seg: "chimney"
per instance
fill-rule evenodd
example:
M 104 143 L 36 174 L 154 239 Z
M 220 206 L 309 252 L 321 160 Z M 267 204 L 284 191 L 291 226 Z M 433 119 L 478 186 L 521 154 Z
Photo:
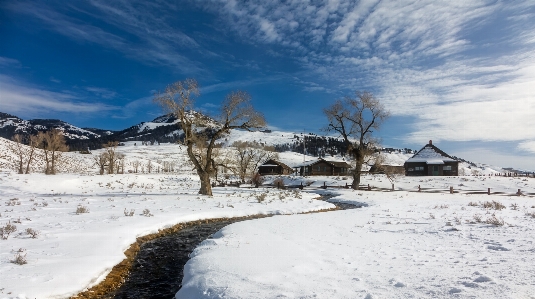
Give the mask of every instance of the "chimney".
M 429 140 L 429 145 L 432 145 L 432 140 Z

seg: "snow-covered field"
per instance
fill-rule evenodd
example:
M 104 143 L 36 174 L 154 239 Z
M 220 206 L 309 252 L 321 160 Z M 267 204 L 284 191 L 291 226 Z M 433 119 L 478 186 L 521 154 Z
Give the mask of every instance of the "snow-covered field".
M 320 189 L 324 185 L 343 185 L 351 181 L 342 177 L 284 177 L 286 183 L 311 185 L 302 192 L 269 190 L 266 200 L 259 200 L 262 189 L 215 188 L 213 197 L 197 196 L 199 184 L 181 149 L 175 145 L 133 146 L 133 142 L 117 149 L 126 155 L 128 171 L 132 161 L 151 162 L 153 167 L 163 166 L 165 161 L 174 163 L 175 173 L 135 173 L 99 176 L 91 156 L 68 152 L 68 162 L 57 176 L 48 176 L 38 173 L 19 175 L 13 172 L 13 160 L 5 150 L 0 158 L 0 226 L 15 225 L 17 230 L 0 242 L 0 298 L 65 298 L 99 282 L 124 256 L 123 252 L 139 237 L 179 223 L 201 219 L 243 216 L 255 214 L 278 214 L 274 217 L 229 225 L 197 248 L 185 270 L 184 288 L 177 294 L 178 298 L 519 298 L 535 298 L 535 196 L 513 196 L 519 188 L 525 194 L 535 194 L 535 179 L 500 177 L 398 177 L 394 182 L 396 192 L 358 191 L 343 189 Z M 301 215 L 296 213 L 332 208 L 332 204 L 312 199 L 325 192 L 336 194 L 335 200 L 366 204 L 360 209 Z M 391 188 L 391 182 L 383 176 L 363 176 L 362 183 L 377 188 Z M 448 190 L 450 186 L 462 193 L 416 193 L 419 184 L 425 190 Z M 510 195 L 483 195 L 465 194 L 471 190 L 484 191 L 488 189 Z M 289 163 L 302 161 L 302 156 L 284 153 L 280 157 Z M 482 206 L 486 202 L 499 202 L 506 208 L 499 210 Z M 18 255 L 28 263 L 21 265 L 12 262 Z M 267 177 L 266 184 L 277 178 Z

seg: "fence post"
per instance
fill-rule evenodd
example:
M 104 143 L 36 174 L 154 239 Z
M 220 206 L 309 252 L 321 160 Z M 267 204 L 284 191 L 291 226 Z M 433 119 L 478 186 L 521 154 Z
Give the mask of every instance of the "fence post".
M 491 193 L 491 188 L 488 188 L 487 194 L 490 195 Z
M 453 191 L 453 186 L 450 186 L 450 194 L 451 194 L 455 193 Z
M 421 188 L 419 184 L 418 188 L 418 192 L 421 192 Z
M 280 181 L 277 181 L 277 189 L 280 189 Z
M 392 184 L 392 189 L 390 190 L 394 191 L 394 184 Z
M 301 181 L 299 189 L 302 190 L 303 190 L 303 184 Z
M 370 191 L 371 191 L 371 188 L 369 184 L 368 183 L 367 190 Z
M 326 182 L 324 180 L 323 189 L 324 189 L 328 188 L 326 186 Z
M 523 193 L 521 193 L 521 189 L 518 189 L 517 194 L 517 196 L 519 196 Z

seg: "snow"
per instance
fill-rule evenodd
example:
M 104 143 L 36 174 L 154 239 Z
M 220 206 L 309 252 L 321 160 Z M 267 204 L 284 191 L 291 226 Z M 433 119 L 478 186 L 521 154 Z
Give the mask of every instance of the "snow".
M 29 176 L 13 173 L 16 158 L 7 148 L 10 141 L 0 138 L 0 227 L 10 222 L 18 229 L 5 240 L 0 240 L 0 298 L 66 298 L 100 282 L 112 268 L 124 258 L 124 251 L 139 237 L 179 223 L 201 219 L 244 216 L 255 214 L 274 214 L 274 217 L 237 223 L 226 227 L 195 249 L 185 270 L 184 286 L 176 298 L 270 298 L 274 297 L 363 298 L 474 298 L 535 298 L 535 242 L 533 238 L 535 223 L 535 179 L 487 176 L 501 169 L 470 167 L 464 163 L 459 164 L 468 173 L 475 171 L 486 176 L 446 177 L 394 177 L 395 192 L 369 191 L 354 191 L 347 189 L 321 189 L 322 185 L 341 186 L 352 183 L 347 177 L 314 177 L 282 176 L 285 185 L 308 185 L 299 196 L 289 191 L 237 188 L 214 188 L 214 197 L 197 196 L 199 183 L 186 157 L 184 148 L 174 144 L 142 146 L 133 141 L 116 149 L 126 155 L 126 170 L 132 170 L 132 163 L 139 161 L 143 167 L 136 173 L 99 176 L 93 159 L 101 150 L 89 155 L 66 153 L 58 175 L 46 176 L 40 173 L 43 165 L 37 163 Z M 362 204 L 360 209 L 302 215 L 298 213 L 332 208 L 332 204 L 316 200 L 318 193 L 336 194 L 332 200 Z M 376 188 L 390 189 L 392 182 L 382 175 L 364 175 L 361 183 Z M 303 155 L 286 152 L 279 154 L 280 161 L 288 165 L 303 163 Z M 481 205 L 485 201 L 502 203 L 506 208 L 502 210 L 485 209 Z M 11 263 L 20 250 L 29 262 L 23 266 Z M 161 170 L 166 163 L 173 163 L 174 173 L 154 173 L 158 166 Z M 417 193 L 418 185 L 425 191 L 449 190 L 452 185 L 457 193 Z M 473 191 L 485 192 L 488 188 L 506 195 L 487 195 L 467 194 Z M 401 161 L 404 154 L 386 154 L 386 161 Z M 506 224 L 499 226 L 483 223 L 494 216 Z M 40 231 L 34 240 L 25 231 L 29 228 Z M 267 199 L 260 203 L 255 194 L 268 192 Z M 89 209 L 89 213 L 75 214 L 79 205 Z M 266 176 L 264 183 L 269 184 L 280 176 Z M 519 188 L 527 196 L 513 196 Z M 125 211 L 135 210 L 133 217 L 125 216 Z M 245 139 L 254 140 L 258 138 L 239 133 Z M 143 216 L 144 209 L 148 209 L 152 217 Z M 483 222 L 476 222 L 474 216 L 480 216 Z M 150 160 L 153 172 L 147 173 Z M 306 155 L 306 161 L 317 159 Z
M 439 153 L 435 151 L 432 147 L 428 146 L 426 146 L 411 158 L 406 161 L 409 162 L 425 162 L 430 161 L 435 162 L 439 160 L 442 161 L 455 161 L 455 160 L 448 157 L 446 157 Z M 436 163 L 428 163 L 431 164 L 438 164 Z
M 158 127 L 163 126 L 177 125 L 178 121 L 174 121 L 176 122 L 168 123 L 149 122 L 144 122 L 139 125 L 138 133 L 141 133 L 148 130 L 152 130 Z
M 226 227 L 197 247 L 186 266 L 182 289 L 177 293 L 176 298 L 407 298 L 522 298 L 535 298 L 535 241 L 532 236 L 535 232 L 535 219 L 524 214 L 535 211 L 534 198 L 456 194 L 430 194 L 401 192 L 369 192 L 336 189 L 328 192 L 337 194 L 336 200 L 367 205 L 360 209 L 303 215 L 281 216 L 238 223 Z M 476 206 L 468 206 L 469 202 L 479 203 L 494 200 L 508 207 L 503 210 L 492 210 Z M 484 220 L 494 215 L 506 223 L 503 227 L 474 222 L 473 215 L 480 215 Z M 486 185 L 499 189 L 508 184 L 509 178 L 486 178 Z M 460 178 L 426 180 L 426 184 L 436 187 L 455 182 L 465 182 Z M 532 192 L 535 188 L 535 180 L 531 179 L 526 188 Z M 511 208 L 512 203 L 518 205 L 517 211 Z M 415 184 L 408 179 L 400 183 Z M 370 177 L 364 181 L 379 182 Z M 484 182 L 476 179 L 473 183 Z

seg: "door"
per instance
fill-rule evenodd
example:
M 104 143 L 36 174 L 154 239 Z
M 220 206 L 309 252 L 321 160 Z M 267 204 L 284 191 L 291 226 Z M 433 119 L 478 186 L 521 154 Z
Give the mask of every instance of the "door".
M 439 166 L 435 165 L 433 167 L 433 174 L 431 175 L 435 176 L 438 176 L 439 174 Z

